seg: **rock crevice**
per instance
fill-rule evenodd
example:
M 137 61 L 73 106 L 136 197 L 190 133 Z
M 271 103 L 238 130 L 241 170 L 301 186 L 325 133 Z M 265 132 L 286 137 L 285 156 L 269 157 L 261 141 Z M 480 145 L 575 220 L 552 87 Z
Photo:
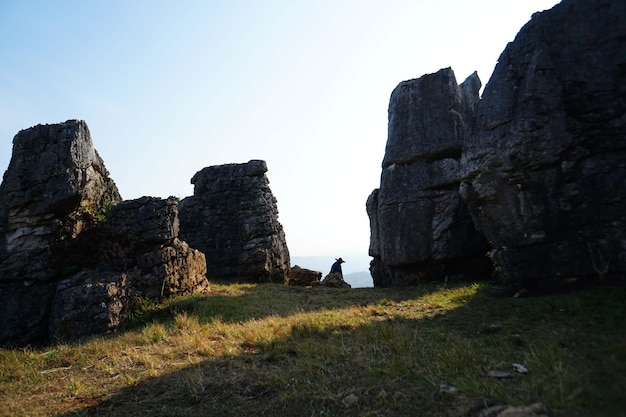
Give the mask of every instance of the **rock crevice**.
M 475 126 L 465 145 L 462 158 L 463 184 L 460 191 L 469 208 L 476 225 L 493 245 L 492 255 L 504 281 L 514 286 L 538 285 L 573 277 L 589 277 L 626 272 L 625 222 L 626 148 L 626 89 L 626 52 L 622 46 L 626 35 L 626 5 L 622 2 L 565 0 L 552 9 L 535 15 L 503 52 L 476 110 Z
M 459 86 L 452 70 L 448 68 L 435 73 L 400 83 L 393 92 L 390 100 L 388 138 L 379 188 L 370 195 L 366 204 L 371 226 L 370 255 L 374 258 L 370 269 L 376 286 L 415 284 L 424 280 L 434 280 L 476 275 L 489 271 L 490 263 L 485 256 L 487 243 L 474 229 L 466 206 L 459 196 L 460 172 L 459 161 L 465 136 L 468 131 L 481 84 L 476 72 Z
M 427 277 L 440 278 L 455 265 L 467 270 L 471 263 L 464 263 L 488 248 L 501 280 L 513 287 L 549 285 L 574 278 L 602 278 L 626 275 L 626 117 L 626 48 L 626 2 L 565 0 L 550 10 L 536 14 L 504 50 L 482 97 L 478 98 L 479 80 L 474 75 L 457 87 L 450 69 L 401 83 L 392 93 L 389 109 L 389 133 L 380 187 L 371 194 L 366 205 L 371 227 L 370 253 L 374 258 L 371 269 L 375 285 L 406 285 Z M 474 228 L 486 238 L 482 243 Z M 487 271 L 475 266 L 474 272 Z

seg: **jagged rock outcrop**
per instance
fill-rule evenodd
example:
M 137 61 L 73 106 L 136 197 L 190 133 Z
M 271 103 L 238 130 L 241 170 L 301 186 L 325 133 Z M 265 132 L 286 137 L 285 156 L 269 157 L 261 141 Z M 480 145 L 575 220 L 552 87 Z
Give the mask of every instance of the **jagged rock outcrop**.
M 58 279 L 58 267 L 51 250 L 57 243 L 72 239 L 95 224 L 97 216 L 109 205 L 122 201 L 117 188 L 110 178 L 102 160 L 93 147 L 89 130 L 84 121 L 70 120 L 62 124 L 40 125 L 21 131 L 14 137 L 12 158 L 0 188 L 0 344 L 24 344 L 40 340 L 47 332 L 48 317 Z
M 167 199 L 143 197 L 139 199 L 125 201 L 113 207 L 103 223 L 97 230 L 82 235 L 57 250 L 60 258 L 65 259 L 66 270 L 80 272 L 63 277 L 57 286 L 49 321 L 50 338 L 66 340 L 85 335 L 114 330 L 127 320 L 134 301 L 138 298 L 155 298 L 160 296 L 208 291 L 209 286 L 206 276 L 206 262 L 203 254 L 178 238 L 179 221 L 177 213 L 178 199 L 171 197 Z
M 460 190 L 478 228 L 494 246 L 492 256 L 505 282 L 517 287 L 555 282 L 562 278 L 626 274 L 626 47 L 626 2 L 606 0 L 565 0 L 551 10 L 536 14 L 505 49 L 477 107 L 475 128 L 465 144 L 461 161 L 464 180 Z
M 84 121 L 71 120 L 61 124 L 36 126 L 22 131 L 15 136 L 12 159 L 0 187 L 0 346 L 15 346 L 37 344 L 115 329 L 127 318 L 133 300 L 138 296 L 148 297 L 171 292 L 204 290 L 208 284 L 204 275 L 206 266 L 203 255 L 178 239 L 177 200 L 143 199 L 122 203 L 118 190 L 94 148 L 87 125 Z
M 62 124 L 40 125 L 18 132 L 13 141 L 13 155 L 0 187 L 0 233 L 4 238 L 0 240 L 0 282 L 19 280 L 46 282 L 54 274 L 49 254 L 50 248 L 57 242 L 73 238 L 96 223 L 96 218 L 107 206 L 122 201 L 120 194 L 93 145 L 88 127 L 84 121 L 70 120 Z
M 289 271 L 290 259 L 283 229 L 279 222 L 276 201 L 269 187 L 269 182 L 266 176 L 267 168 L 265 161 L 252 160 L 243 164 L 230 164 L 207 167 L 196 173 L 191 181 L 194 186 L 194 195 L 183 199 L 179 204 L 180 227 L 180 236 L 191 245 L 201 250 L 206 255 L 207 269 L 209 277 L 260 282 L 278 282 L 283 283 Z
M 206 276 L 206 263 L 204 255 L 198 250 L 190 247 L 186 242 L 179 239 L 178 199 L 173 197 L 166 199 L 151 197 L 143 197 L 139 199 L 126 201 L 114 207 L 102 226 L 104 244 L 100 251 L 101 255 L 98 265 L 102 269 L 121 271 L 132 271 L 132 288 L 138 296 L 150 298 L 165 295 L 189 293 L 208 290 L 208 283 Z
M 299 265 L 294 265 L 296 266 L 291 267 L 287 278 L 284 283 L 288 285 L 299 286 L 311 286 L 319 284 L 322 276 L 322 272 L 300 267 Z
M 459 87 L 451 68 L 400 83 L 392 93 L 389 106 L 389 127 L 380 188 L 374 191 L 368 199 L 366 206 L 370 220 L 371 234 L 369 254 L 374 258 L 370 268 L 375 286 L 410 285 L 425 280 L 437 280 L 455 276 L 477 276 L 489 274 L 491 265 L 485 255 L 488 249 L 487 242 L 474 228 L 467 208 L 459 196 L 460 170 L 459 162 L 462 146 L 475 105 L 479 98 L 480 81 L 475 72 Z

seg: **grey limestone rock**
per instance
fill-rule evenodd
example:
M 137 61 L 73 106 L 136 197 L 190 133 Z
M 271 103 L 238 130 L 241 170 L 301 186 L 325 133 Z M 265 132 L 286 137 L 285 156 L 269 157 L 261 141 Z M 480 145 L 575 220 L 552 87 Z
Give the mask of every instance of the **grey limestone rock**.
M 62 280 L 57 285 L 53 304 L 50 311 L 48 328 L 51 340 L 70 340 L 84 335 L 99 334 L 115 330 L 128 318 L 132 303 L 128 276 L 124 274 L 87 270 Z
M 56 242 L 73 238 L 86 229 L 94 226 L 96 216 L 109 204 L 114 204 L 121 201 L 121 197 L 102 160 L 93 146 L 89 129 L 84 121 L 70 120 L 62 124 L 40 125 L 18 132 L 13 141 L 13 154 L 0 188 L 0 235 L 5 236 L 0 242 L 0 282 L 10 280 L 31 280 L 44 281 L 51 278 L 52 269 L 50 264 L 49 249 Z
M 97 222 L 97 217 L 108 205 L 122 201 L 118 190 L 93 145 L 88 127 L 84 121 L 70 120 L 62 124 L 40 125 L 21 131 L 14 137 L 12 157 L 0 188 L 0 344 L 21 345 L 39 341 L 47 336 L 47 319 L 54 295 L 60 267 L 54 253 L 55 247 L 94 227 Z
M 102 240 L 98 268 L 125 273 L 132 277 L 131 286 L 136 295 L 149 298 L 178 293 L 202 292 L 209 288 L 206 276 L 206 261 L 203 253 L 179 239 L 178 199 L 173 197 L 166 199 L 151 197 L 144 197 L 134 200 L 124 201 L 114 207 L 102 225 Z
M 184 294 L 209 291 L 209 285 L 206 275 L 206 262 L 203 254 L 178 238 L 178 199 L 171 197 L 167 199 L 143 197 L 138 199 L 125 201 L 113 207 L 101 226 L 95 232 L 83 234 L 59 249 L 58 256 L 65 259 L 67 271 L 80 271 L 62 277 L 56 289 L 49 320 L 49 338 L 53 340 L 70 340 L 81 336 L 115 330 L 128 319 L 133 303 L 139 298 L 151 299 L 174 294 Z
M 103 227 L 107 233 L 114 237 L 126 238 L 139 241 L 150 242 L 156 244 L 169 242 L 178 237 L 179 231 L 178 207 L 179 199 L 172 197 L 165 199 L 144 196 L 138 199 L 125 201 L 112 208 L 107 216 Z
M 206 257 L 208 276 L 217 278 L 261 282 L 278 282 L 283 283 L 289 271 L 290 259 L 283 229 L 278 220 L 277 202 L 270 189 L 266 174 L 267 168 L 265 161 L 253 160 L 243 164 L 230 164 L 207 167 L 196 173 L 191 181 L 194 185 L 194 195 L 181 200 L 179 207 L 181 238 L 204 253 Z
M 477 227 L 493 245 L 492 256 L 504 281 L 515 287 L 554 282 L 571 277 L 603 277 L 608 274 L 626 274 L 626 80 L 626 2 L 605 0 L 565 0 L 551 10 L 535 14 L 504 51 L 477 107 L 475 125 L 465 144 L 461 160 L 463 182 L 459 190 L 467 204 Z
M 84 121 L 70 120 L 62 124 L 36 126 L 19 132 L 14 139 L 13 155 L 0 188 L 0 346 L 17 346 L 40 344 L 114 330 L 127 320 L 132 304 L 136 298 L 208 290 L 205 256 L 178 238 L 177 198 L 159 199 L 149 197 L 123 202 L 115 185 L 93 145 L 88 127 Z
M 475 72 L 459 87 L 451 69 L 447 68 L 420 78 L 400 83 L 392 93 L 389 106 L 388 139 L 383 164 L 380 187 L 371 194 L 366 205 L 371 227 L 370 254 L 374 259 L 370 270 L 376 286 L 415 284 L 422 280 L 437 280 L 455 276 L 475 276 L 489 274 L 490 264 L 485 255 L 488 249 L 486 241 L 475 229 L 466 206 L 459 196 L 460 170 L 459 160 L 465 136 L 472 119 L 474 107 L 478 101 L 480 82 Z

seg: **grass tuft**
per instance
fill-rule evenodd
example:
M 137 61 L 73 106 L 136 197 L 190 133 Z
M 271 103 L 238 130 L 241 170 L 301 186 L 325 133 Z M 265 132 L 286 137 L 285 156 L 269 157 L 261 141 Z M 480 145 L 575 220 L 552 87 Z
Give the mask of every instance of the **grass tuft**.
M 273 284 L 212 284 L 212 295 L 167 298 L 157 302 L 142 300 L 125 331 L 41 349 L 0 349 L 0 416 L 184 416 L 207 415 L 234 416 L 254 415 L 279 416 L 457 416 L 468 412 L 474 404 L 529 404 L 541 402 L 556 416 L 621 416 L 626 408 L 622 390 L 626 383 L 626 308 L 626 288 L 605 286 L 561 295 L 520 298 L 502 297 L 498 289 L 486 284 L 450 285 L 426 285 L 414 288 L 358 289 L 296 288 Z M 524 374 L 514 371 L 512 364 L 521 364 L 529 371 Z M 441 393 L 444 385 L 454 394 Z

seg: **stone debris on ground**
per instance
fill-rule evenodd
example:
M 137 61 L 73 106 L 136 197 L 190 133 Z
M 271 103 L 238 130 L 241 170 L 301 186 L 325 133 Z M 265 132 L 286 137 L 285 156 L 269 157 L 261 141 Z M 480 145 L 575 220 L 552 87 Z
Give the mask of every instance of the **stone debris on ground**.
M 289 285 L 298 286 L 312 286 L 319 285 L 322 276 L 322 272 L 300 267 L 299 265 L 295 265 L 291 267 L 291 268 L 286 279 L 285 280 L 285 284 Z
M 344 280 L 342 274 L 339 272 L 333 272 L 326 275 L 319 285 L 334 288 L 351 288 L 351 285 Z

